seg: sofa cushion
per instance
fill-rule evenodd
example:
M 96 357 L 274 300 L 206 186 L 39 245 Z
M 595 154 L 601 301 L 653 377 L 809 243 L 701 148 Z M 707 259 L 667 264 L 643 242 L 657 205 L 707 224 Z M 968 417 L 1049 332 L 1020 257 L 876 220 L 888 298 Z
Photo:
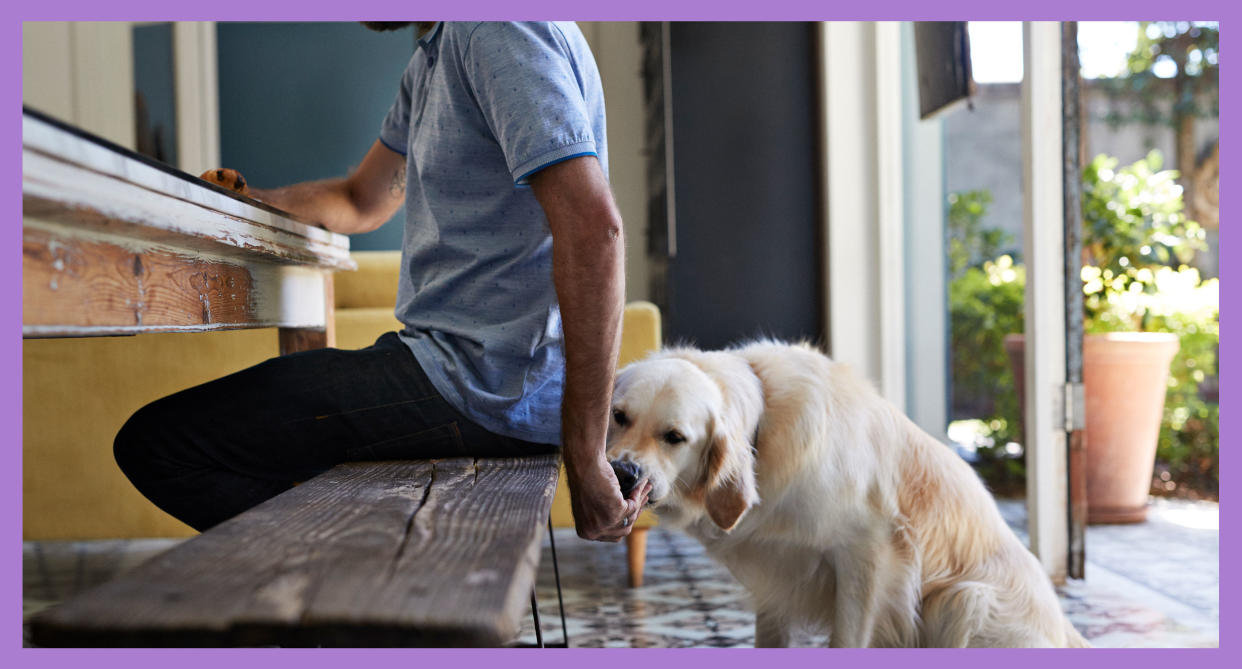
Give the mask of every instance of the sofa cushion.
M 403 327 L 402 323 L 396 319 L 392 305 L 385 307 L 338 309 L 335 313 L 336 335 L 336 348 L 351 350 L 364 348 L 373 344 L 380 335 L 392 331 L 400 331 Z
M 358 251 L 350 254 L 359 267 L 355 272 L 344 271 L 335 273 L 335 305 L 337 309 L 369 308 L 386 307 L 391 313 L 396 305 L 397 285 L 401 256 L 401 251 Z

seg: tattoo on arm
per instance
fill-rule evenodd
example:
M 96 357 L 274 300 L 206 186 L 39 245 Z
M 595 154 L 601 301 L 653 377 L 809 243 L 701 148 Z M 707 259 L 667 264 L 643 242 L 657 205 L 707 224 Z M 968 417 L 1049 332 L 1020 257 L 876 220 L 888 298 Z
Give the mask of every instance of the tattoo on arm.
M 404 195 L 406 188 L 406 167 L 404 162 L 393 174 L 389 189 L 391 195 L 395 197 Z

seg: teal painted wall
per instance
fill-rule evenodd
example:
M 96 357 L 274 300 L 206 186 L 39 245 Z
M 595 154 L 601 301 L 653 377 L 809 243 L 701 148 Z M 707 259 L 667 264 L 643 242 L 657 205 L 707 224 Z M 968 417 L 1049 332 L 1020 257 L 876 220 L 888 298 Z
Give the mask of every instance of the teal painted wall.
M 222 166 L 239 169 L 253 186 L 264 188 L 345 175 L 358 164 L 377 137 L 382 121 L 398 90 L 403 72 L 413 52 L 415 37 L 412 29 L 383 34 L 370 31 L 355 23 L 222 23 L 218 23 L 219 93 Z M 404 214 L 400 212 L 376 232 L 351 236 L 352 250 L 400 249 Z

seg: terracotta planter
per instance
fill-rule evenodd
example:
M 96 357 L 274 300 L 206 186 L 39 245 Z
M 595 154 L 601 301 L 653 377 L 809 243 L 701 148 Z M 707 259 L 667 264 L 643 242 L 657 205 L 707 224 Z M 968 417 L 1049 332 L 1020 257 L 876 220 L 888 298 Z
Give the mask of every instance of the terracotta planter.
M 1083 350 L 1083 368 L 1086 409 L 1086 468 L 1089 523 L 1130 523 L 1144 521 L 1165 397 L 1170 364 L 1180 345 L 1176 335 L 1165 333 L 1111 333 L 1085 336 Z M 1014 374 L 1020 406 L 1024 406 L 1023 335 L 1008 335 L 1004 342 Z

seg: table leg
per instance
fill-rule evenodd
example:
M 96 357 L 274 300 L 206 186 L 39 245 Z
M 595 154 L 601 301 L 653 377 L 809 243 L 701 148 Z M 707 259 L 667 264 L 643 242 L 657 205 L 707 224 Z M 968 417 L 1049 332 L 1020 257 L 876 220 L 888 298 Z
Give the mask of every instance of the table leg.
M 279 328 L 279 349 L 281 355 L 302 351 L 335 346 L 334 281 L 332 273 L 325 273 L 324 280 L 325 326 L 321 328 Z

